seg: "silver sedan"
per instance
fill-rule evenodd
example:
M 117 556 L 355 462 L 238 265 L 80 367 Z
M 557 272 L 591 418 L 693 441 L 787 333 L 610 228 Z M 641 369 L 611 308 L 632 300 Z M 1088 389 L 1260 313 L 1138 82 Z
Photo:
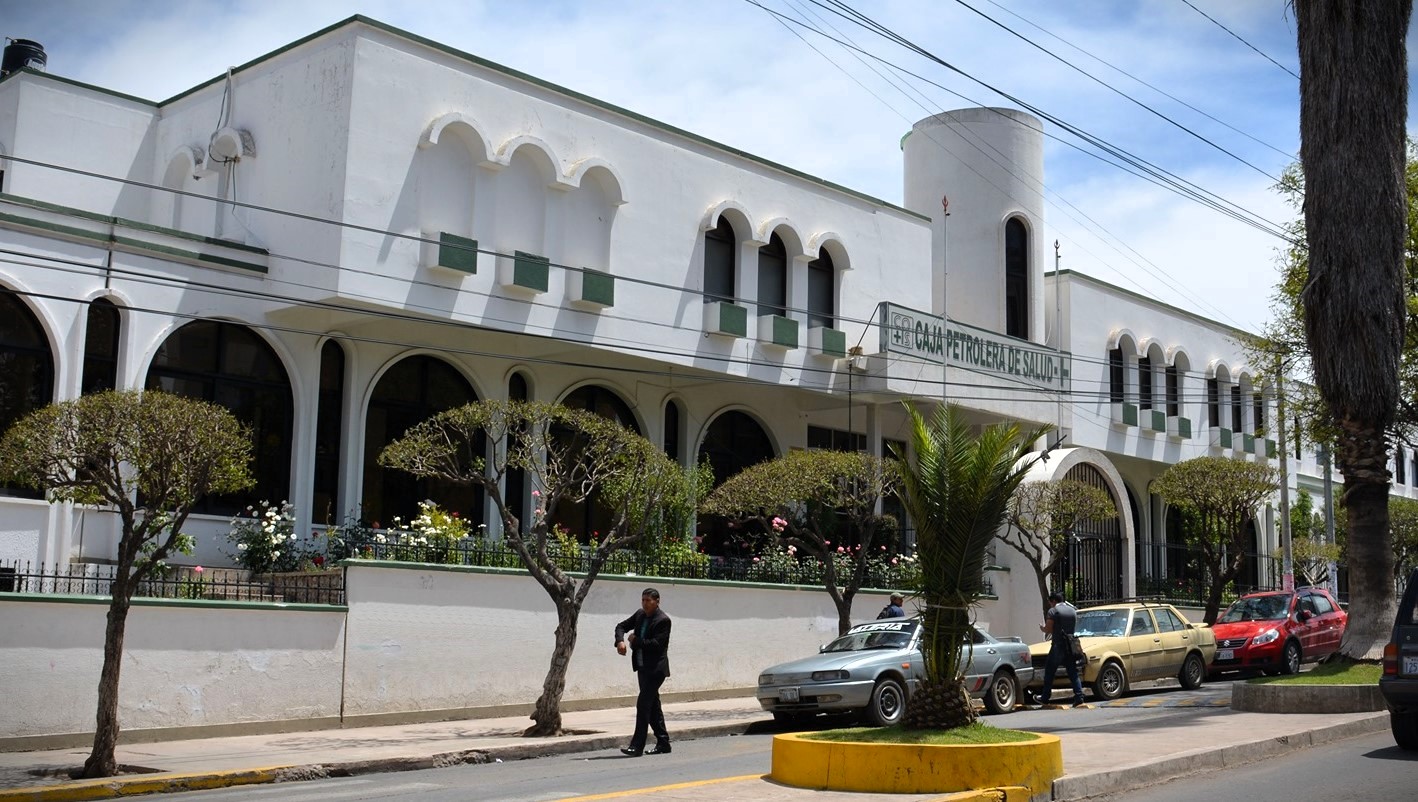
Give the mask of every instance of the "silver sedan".
M 827 645 L 817 655 L 767 668 L 758 678 L 757 697 L 762 707 L 779 721 L 797 723 L 820 713 L 857 712 L 872 726 L 890 726 L 902 720 L 907 701 L 923 677 L 923 663 L 919 646 L 920 626 L 918 619 L 894 618 L 860 624 Z M 1017 639 L 1001 640 L 977 628 L 967 649 L 969 657 L 964 679 L 966 689 L 992 713 L 1009 713 L 1017 704 L 1021 687 L 1034 678 L 1028 647 Z

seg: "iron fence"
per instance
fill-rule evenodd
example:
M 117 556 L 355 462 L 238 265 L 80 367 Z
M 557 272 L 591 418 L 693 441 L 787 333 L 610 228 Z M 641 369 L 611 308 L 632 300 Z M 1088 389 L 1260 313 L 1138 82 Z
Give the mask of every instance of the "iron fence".
M 343 605 L 344 601 L 343 571 L 267 575 L 254 577 L 238 569 L 206 568 L 173 565 L 138 583 L 134 592 L 134 597 L 175 599 Z M 53 564 L 11 561 L 0 565 L 0 592 L 110 596 L 117 566 L 91 563 Z
M 683 578 L 785 584 L 820 585 L 824 582 L 823 568 L 816 559 L 788 557 L 781 553 L 754 557 L 727 557 L 680 551 L 667 554 L 628 549 L 611 552 L 600 569 L 601 574 L 671 578 Z M 435 545 L 389 542 L 372 538 L 344 541 L 349 556 L 367 559 L 521 569 L 525 567 L 516 550 L 502 542 L 467 539 L 448 544 Z M 886 589 L 906 589 L 914 586 L 914 561 L 894 554 L 871 560 L 863 587 Z M 567 548 L 556 542 L 548 542 L 548 555 L 562 571 L 584 573 L 589 570 L 593 552 L 590 548 Z
M 1140 544 L 1137 553 L 1137 595 L 1193 606 L 1205 605 L 1210 585 L 1200 547 L 1174 543 Z M 1275 555 L 1249 551 L 1242 554 L 1241 569 L 1237 577 L 1222 589 L 1222 604 L 1226 604 L 1247 593 L 1283 588 L 1282 560 Z M 1328 565 L 1296 564 L 1293 570 L 1295 586 L 1331 587 Z M 1346 567 L 1339 563 L 1336 576 L 1339 602 L 1348 603 L 1348 580 Z

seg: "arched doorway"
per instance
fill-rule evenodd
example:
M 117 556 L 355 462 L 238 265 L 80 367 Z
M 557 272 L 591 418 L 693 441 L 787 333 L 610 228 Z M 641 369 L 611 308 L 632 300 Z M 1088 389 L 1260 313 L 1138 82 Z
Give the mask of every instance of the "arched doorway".
M 52 402 L 54 390 L 54 362 L 48 340 L 36 316 L 14 293 L 0 289 L 0 434 L 28 414 Z M 0 483 L 0 495 L 27 498 L 42 498 L 41 492 L 15 485 Z
M 218 321 L 193 321 L 173 332 L 160 346 L 148 370 L 144 386 L 222 405 L 251 429 L 253 441 L 252 471 L 257 482 L 249 491 L 203 498 L 193 512 L 217 515 L 233 515 L 263 500 L 275 504 L 289 498 L 293 419 L 293 396 L 286 370 L 274 350 L 248 326 Z
M 717 417 L 709 426 L 698 452 L 698 461 L 709 460 L 716 487 L 730 477 L 750 466 L 772 459 L 776 456 L 768 433 L 752 418 L 743 412 L 729 411 Z M 699 520 L 698 529 L 704 552 L 718 556 L 747 556 L 752 554 L 759 534 L 733 529 L 720 517 L 706 517 Z
M 582 542 L 594 542 L 606 532 L 613 523 L 610 511 L 598 502 L 595 491 L 586 502 L 578 502 L 568 499 L 561 500 L 549 517 L 550 523 L 563 527 L 573 536 Z M 586 384 L 566 396 L 561 402 L 563 406 L 588 411 L 618 423 L 623 427 L 640 434 L 640 430 L 630 406 L 616 393 L 606 387 Z
M 366 416 L 361 520 L 390 527 L 395 517 L 408 521 L 418 514 L 418 502 L 429 499 L 450 512 L 457 512 L 467 521 L 480 524 L 484 519 L 484 495 L 480 488 L 439 479 L 421 478 L 400 470 L 384 468 L 377 463 L 378 455 L 387 444 L 403 435 L 407 429 L 440 412 L 479 400 L 470 383 L 450 364 L 433 356 L 419 355 L 405 358 L 386 371 L 373 390 Z M 473 447 L 480 453 L 486 454 L 485 437 L 480 436 Z
M 1079 521 L 1076 525 L 1065 558 L 1061 561 L 1054 579 L 1054 588 L 1061 588 L 1071 602 L 1078 606 L 1123 598 L 1123 532 L 1120 516 L 1123 507 L 1119 499 L 1113 498 L 1114 505 L 1121 512 L 1108 519 Z M 1093 465 L 1084 463 L 1073 466 L 1065 475 L 1064 479 L 1080 482 L 1112 495 L 1104 474 Z

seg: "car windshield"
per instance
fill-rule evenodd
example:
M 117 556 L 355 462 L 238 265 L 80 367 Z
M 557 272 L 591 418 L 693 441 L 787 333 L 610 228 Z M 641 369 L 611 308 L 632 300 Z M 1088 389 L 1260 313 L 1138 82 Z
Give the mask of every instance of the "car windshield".
M 1103 609 L 1078 612 L 1075 629 L 1075 634 L 1080 637 L 1117 637 L 1122 636 L 1126 633 L 1129 611 L 1125 609 Z
M 903 649 L 909 646 L 913 634 L 917 625 L 915 621 L 899 621 L 883 622 L 858 625 L 827 645 L 822 651 L 829 653 L 836 652 L 848 652 L 878 649 Z
M 1287 617 L 1290 598 L 1288 595 L 1281 594 L 1243 598 L 1236 601 L 1217 619 L 1217 623 L 1230 623 L 1255 620 L 1279 620 Z

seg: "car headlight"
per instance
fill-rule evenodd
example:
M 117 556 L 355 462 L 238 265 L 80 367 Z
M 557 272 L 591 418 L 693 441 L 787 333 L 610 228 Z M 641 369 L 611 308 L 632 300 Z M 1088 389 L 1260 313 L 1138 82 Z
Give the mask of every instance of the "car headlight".
M 844 680 L 848 679 L 850 675 L 848 671 L 844 670 L 833 670 L 829 671 L 816 671 L 811 674 L 812 681 L 821 681 Z
M 1255 637 L 1252 641 L 1253 645 L 1264 645 L 1273 642 L 1278 638 L 1280 634 L 1278 629 L 1269 629 Z
M 762 674 L 758 677 L 758 685 L 769 685 L 773 683 L 773 675 L 766 673 Z

